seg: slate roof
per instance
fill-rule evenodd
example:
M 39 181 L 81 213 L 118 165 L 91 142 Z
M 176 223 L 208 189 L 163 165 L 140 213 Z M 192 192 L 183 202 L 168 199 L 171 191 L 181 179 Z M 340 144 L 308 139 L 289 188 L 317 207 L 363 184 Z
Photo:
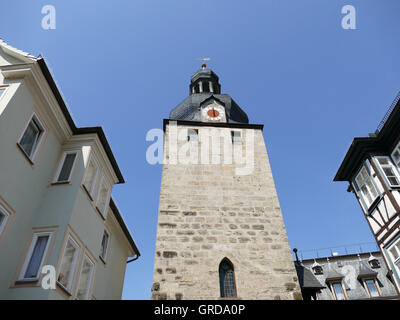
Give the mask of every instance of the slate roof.
M 370 276 L 376 276 L 378 273 L 370 268 L 370 267 L 365 264 L 364 262 L 360 261 L 358 276 L 358 279 Z
M 317 279 L 312 272 L 312 271 L 302 265 L 296 263 L 295 266 L 299 281 L 300 287 L 306 289 L 318 289 L 325 288 Z
M 225 110 L 227 123 L 249 123 L 248 116 L 228 94 L 221 94 L 221 87 L 218 76 L 210 69 L 200 69 L 191 77 L 190 88 L 190 95 L 177 106 L 170 113 L 169 119 L 174 120 L 201 121 L 201 106 L 208 100 L 214 99 L 218 103 L 224 106 Z M 213 82 L 214 91 L 209 93 L 209 90 L 199 93 L 194 93 L 200 91 L 192 91 L 199 81 Z
M 344 278 L 344 275 L 340 273 L 331 266 L 331 263 L 328 263 L 328 265 L 326 273 L 326 278 L 325 276 L 326 281 L 332 280 L 335 279 L 339 279 Z
M 170 112 L 169 118 L 173 120 L 201 121 L 201 110 L 200 108 L 203 103 L 210 99 L 214 99 L 225 107 L 226 118 L 228 123 L 249 123 L 248 116 L 228 94 L 202 93 L 192 94 Z

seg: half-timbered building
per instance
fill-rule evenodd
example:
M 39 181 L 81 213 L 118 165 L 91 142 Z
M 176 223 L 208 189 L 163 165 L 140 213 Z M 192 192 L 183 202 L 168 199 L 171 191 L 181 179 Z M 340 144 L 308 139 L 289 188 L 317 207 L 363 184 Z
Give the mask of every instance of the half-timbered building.
M 392 104 L 384 118 L 379 125 L 375 133 L 365 137 L 359 137 L 354 139 L 333 181 L 346 181 L 350 183 L 348 190 L 354 193 L 380 249 L 388 268 L 394 279 L 399 294 L 400 284 L 400 104 L 398 95 Z

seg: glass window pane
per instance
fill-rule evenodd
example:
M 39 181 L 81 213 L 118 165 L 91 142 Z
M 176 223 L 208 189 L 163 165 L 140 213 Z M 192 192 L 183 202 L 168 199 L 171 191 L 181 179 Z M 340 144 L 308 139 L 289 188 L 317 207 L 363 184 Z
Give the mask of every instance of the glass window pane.
M 38 275 L 40 266 L 42 262 L 44 254 L 47 244 L 49 237 L 49 235 L 45 235 L 43 236 L 39 236 L 37 239 L 25 273 L 24 278 L 36 278 Z
M 395 260 L 400 257 L 399 256 L 399 255 L 395 247 L 394 246 L 391 250 L 390 248 L 390 251 L 393 256 L 394 260 Z
M 105 207 L 108 194 L 108 190 L 103 183 L 99 196 L 98 204 L 97 206 L 99 210 L 103 213 Z
M 372 297 L 379 297 L 379 293 L 375 284 L 375 281 L 371 279 L 370 280 L 366 280 L 366 283 L 371 296 Z
M 77 153 L 70 153 L 68 154 L 67 154 L 64 160 L 59 176 L 57 180 L 58 182 L 63 181 L 68 181 L 71 173 L 72 167 L 75 160 L 76 154 Z
M 0 90 L 0 99 L 1 97 L 5 91 L 4 87 L 3 89 L 2 87 Z
M 39 135 L 40 131 L 40 130 L 33 120 L 29 123 L 29 124 L 24 133 L 19 143 L 22 148 L 26 153 L 29 157 L 33 153 L 35 145 Z
M 378 158 L 378 160 L 381 165 L 385 165 L 389 164 L 388 159 L 384 157 L 380 157 L 382 158 Z
M 71 240 L 69 240 L 65 249 L 64 256 L 63 255 L 60 271 L 58 278 L 58 282 L 59 282 L 66 288 L 70 289 L 71 281 L 72 283 L 73 272 L 73 268 L 77 254 L 78 251 L 76 246 L 73 244 Z
M 388 178 L 390 185 L 395 186 L 399 185 L 399 184 L 396 177 L 388 177 Z
M 85 178 L 84 185 L 87 191 L 91 192 L 92 187 L 94 180 L 96 172 L 96 168 L 94 166 L 93 162 L 91 161 L 87 170 L 87 173 Z
M 5 217 L 6 217 L 4 213 L 0 211 L 0 230 L 1 232 L 3 222 L 5 221 Z
M 104 260 L 106 258 L 108 243 L 109 236 L 107 232 L 105 231 L 103 235 L 101 246 L 101 256 Z
M 372 196 L 373 201 L 377 196 L 378 195 L 374 185 L 373 184 L 370 178 L 369 180 L 368 178 L 367 183 L 368 187 L 370 192 L 371 192 Z
M 345 298 L 342 287 L 341 283 L 333 283 L 333 287 L 337 298 L 337 300 L 345 300 Z
M 86 256 L 82 267 L 82 269 L 81 274 L 79 280 L 78 290 L 77 294 L 77 298 L 82 300 L 88 298 L 88 292 L 90 284 L 91 276 L 93 268 L 93 264 L 91 263 L 87 257 Z
M 399 165 L 400 159 L 400 154 L 398 150 L 397 150 L 393 153 L 393 157 L 396 164 Z

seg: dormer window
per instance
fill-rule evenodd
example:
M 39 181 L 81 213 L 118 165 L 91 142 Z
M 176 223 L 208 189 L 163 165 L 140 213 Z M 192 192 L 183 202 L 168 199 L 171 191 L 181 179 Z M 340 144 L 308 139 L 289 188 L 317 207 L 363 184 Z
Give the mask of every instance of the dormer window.
M 314 274 L 317 275 L 322 275 L 323 273 L 323 269 L 322 267 L 318 265 L 319 266 L 314 266 L 312 269 Z
M 380 264 L 378 259 L 374 258 L 374 259 L 369 260 L 369 264 L 371 268 L 380 268 Z

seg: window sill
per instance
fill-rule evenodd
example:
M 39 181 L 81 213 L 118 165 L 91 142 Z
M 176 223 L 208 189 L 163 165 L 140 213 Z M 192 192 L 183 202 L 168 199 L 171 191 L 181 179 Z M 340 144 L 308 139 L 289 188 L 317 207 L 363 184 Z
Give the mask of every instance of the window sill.
M 16 144 L 18 148 L 24 156 L 26 159 L 30 164 L 32 167 L 34 164 L 33 160 L 30 157 L 25 151 L 19 143 Z
M 35 279 L 20 279 L 15 281 L 15 285 L 28 284 L 33 284 L 38 282 L 40 280 L 37 278 L 33 278 Z
M 90 193 L 84 185 L 82 183 L 82 186 L 90 200 L 91 201 L 93 201 L 93 198 Z
M 55 181 L 57 182 L 52 182 L 51 185 L 66 185 L 70 184 L 70 181 L 59 181 L 61 182 Z
M 72 295 L 67 288 L 66 288 L 58 281 L 56 281 L 57 286 L 65 293 L 69 296 L 73 296 Z
M 104 258 L 99 255 L 100 262 L 101 260 L 102 262 L 106 267 L 107 264 Z
M 96 210 L 100 215 L 103 220 L 107 220 L 106 219 L 99 209 L 96 207 Z

